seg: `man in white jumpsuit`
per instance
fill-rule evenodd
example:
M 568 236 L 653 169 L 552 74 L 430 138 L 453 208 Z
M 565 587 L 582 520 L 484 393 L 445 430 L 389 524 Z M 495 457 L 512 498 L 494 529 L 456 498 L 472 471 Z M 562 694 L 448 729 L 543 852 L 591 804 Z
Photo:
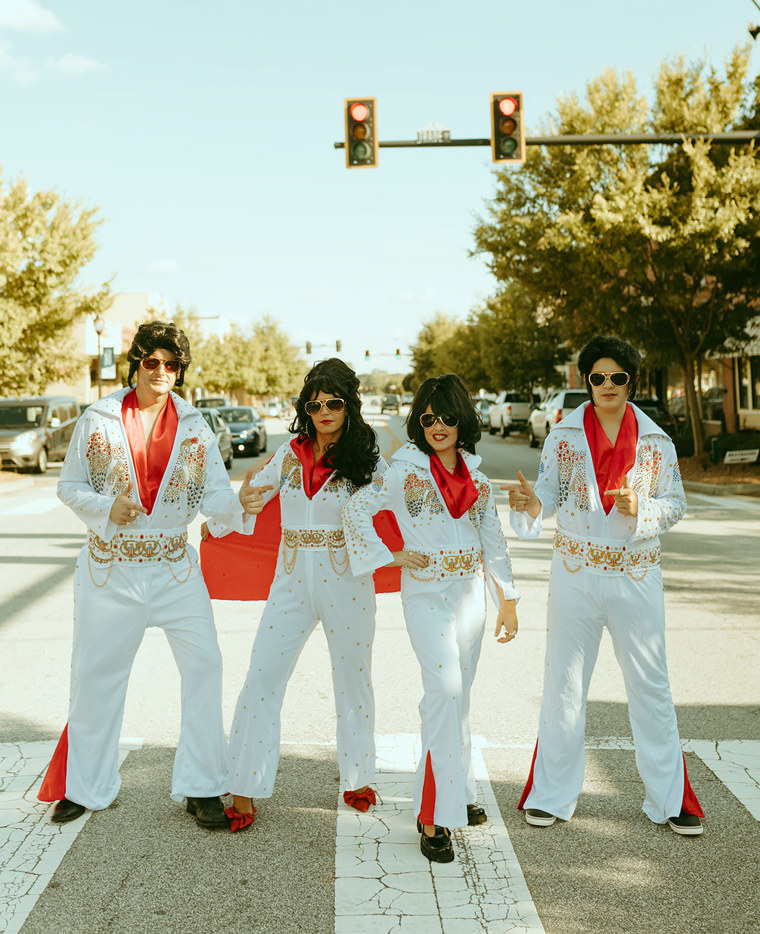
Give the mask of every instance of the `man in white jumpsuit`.
M 160 626 L 166 633 L 182 678 L 182 723 L 174 765 L 171 795 L 178 803 L 187 798 L 187 810 L 207 828 L 230 827 L 218 796 L 226 792 L 226 748 L 221 709 L 221 662 L 210 602 L 194 549 L 187 544 L 187 527 L 199 510 L 219 517 L 238 531 L 247 531 L 243 513 L 259 511 L 262 497 L 245 482 L 238 498 L 232 490 L 214 437 L 198 411 L 170 391 L 181 382 L 190 358 L 188 339 L 173 325 L 154 321 L 139 328 L 129 353 L 131 381 L 136 376 L 136 388 L 126 387 L 91 405 L 78 421 L 59 480 L 58 495 L 88 527 L 88 537 L 77 562 L 74 581 L 74 634 L 69 719 L 39 794 L 40 800 L 58 801 L 51 820 L 60 823 L 78 818 L 86 808 L 100 810 L 109 807 L 119 791 L 118 742 L 130 669 L 147 626 Z

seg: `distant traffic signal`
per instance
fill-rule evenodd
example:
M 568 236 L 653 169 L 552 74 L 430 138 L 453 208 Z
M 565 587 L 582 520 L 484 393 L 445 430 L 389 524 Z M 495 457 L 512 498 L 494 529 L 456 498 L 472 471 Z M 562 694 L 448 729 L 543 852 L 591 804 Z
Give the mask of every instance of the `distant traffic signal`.
M 345 140 L 346 164 L 348 168 L 369 167 L 377 167 L 378 161 L 378 143 L 376 119 L 376 99 L 374 98 L 345 99 L 344 103 L 345 123 Z
M 337 353 L 341 352 L 342 347 L 342 343 L 340 340 L 336 340 L 335 344 L 336 350 Z
M 305 344 L 306 354 L 309 355 L 312 353 L 312 344 L 310 341 L 306 341 Z
M 525 163 L 525 128 L 521 92 L 509 92 L 505 93 L 491 94 L 492 146 L 492 161 L 499 163 L 504 162 Z
M 396 360 L 400 360 L 401 358 L 401 352 L 399 348 L 398 347 L 395 351 L 395 356 Z
M 365 349 L 365 360 L 367 363 L 370 359 L 370 352 L 368 348 L 366 351 Z

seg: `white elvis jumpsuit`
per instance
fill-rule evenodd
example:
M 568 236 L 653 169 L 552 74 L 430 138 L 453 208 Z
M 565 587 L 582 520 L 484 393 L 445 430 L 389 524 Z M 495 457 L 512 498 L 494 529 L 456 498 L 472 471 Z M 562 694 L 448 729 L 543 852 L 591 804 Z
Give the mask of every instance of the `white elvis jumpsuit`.
M 675 449 L 667 434 L 633 404 L 638 429 L 635 462 L 628 479 L 638 498 L 637 517 L 622 516 L 615 508 L 605 514 L 584 426 L 585 402 L 552 429 L 544 446 L 535 492 L 543 507 L 535 521 L 527 513 L 511 511 L 510 523 L 521 539 L 537 538 L 542 528 L 542 519 L 558 513 L 549 583 L 544 684 L 537 745 L 531 774 L 519 806 L 543 810 L 566 821 L 573 815 L 583 783 L 585 765 L 584 732 L 588 690 L 604 626 L 608 629 L 625 682 L 637 767 L 645 786 L 644 812 L 654 822 L 663 823 L 684 809 L 702 814 L 688 784 L 666 666 L 664 601 L 659 536 L 681 519 L 687 507 Z
M 337 718 L 337 748 L 341 791 L 355 790 L 372 782 L 375 773 L 374 698 L 371 680 L 371 656 L 375 624 L 375 590 L 371 573 L 353 574 L 348 564 L 340 511 L 357 487 L 332 473 L 310 500 L 304 491 L 301 465 L 289 442 L 282 445 L 251 482 L 256 486 L 271 485 L 275 488 L 264 494 L 265 504 L 279 493 L 282 533 L 274 580 L 253 644 L 248 674 L 238 699 L 230 734 L 229 791 L 240 796 L 266 798 L 272 795 L 280 754 L 281 708 L 287 684 L 304 644 L 321 619 L 331 658 Z M 218 537 L 229 531 L 210 521 L 209 531 Z M 378 470 L 387 466 L 381 458 Z
M 466 805 L 476 801 L 476 788 L 472 766 L 469 718 L 470 695 L 481 647 L 485 621 L 485 583 L 486 579 L 496 603 L 500 602 L 493 585 L 498 584 L 507 599 L 519 599 L 513 585 L 511 565 L 488 479 L 476 469 L 481 457 L 460 451 L 479 494 L 476 503 L 457 520 L 451 516 L 430 471 L 430 458 L 411 442 L 394 452 L 388 471 L 356 493 L 342 511 L 350 564 L 356 574 L 366 574 L 392 561 L 392 555 L 373 529 L 372 518 L 380 509 L 393 511 L 403 536 L 405 549 L 429 556 L 429 566 L 423 570 L 402 569 L 401 583 L 402 604 L 410 640 L 421 667 L 424 694 L 420 705 L 422 754 L 415 777 L 414 812 L 420 815 L 425 787 L 426 808 L 430 803 L 425 779 L 428 757 L 434 780 L 434 824 L 451 828 L 467 826 Z
M 221 709 L 222 666 L 211 606 L 195 550 L 187 544 L 187 525 L 200 512 L 216 516 L 238 532 L 248 531 L 239 499 L 232 489 L 214 437 L 198 411 L 172 392 L 178 423 L 170 458 L 150 516 L 141 513 L 127 526 L 117 525 L 108 517 L 115 497 L 132 484 L 132 497 L 139 503 L 139 486 L 121 413 L 122 401 L 129 389 L 120 390 L 90 405 L 77 424 L 58 482 L 58 496 L 88 527 L 88 539 L 77 560 L 74 578 L 74 629 L 64 797 L 91 809 L 106 809 L 117 796 L 121 782 L 118 770 L 118 742 L 129 675 L 146 627 L 157 626 L 165 631 L 181 676 L 181 728 L 174 764 L 171 797 L 180 803 L 184 797 L 212 797 L 226 792 L 226 748 Z

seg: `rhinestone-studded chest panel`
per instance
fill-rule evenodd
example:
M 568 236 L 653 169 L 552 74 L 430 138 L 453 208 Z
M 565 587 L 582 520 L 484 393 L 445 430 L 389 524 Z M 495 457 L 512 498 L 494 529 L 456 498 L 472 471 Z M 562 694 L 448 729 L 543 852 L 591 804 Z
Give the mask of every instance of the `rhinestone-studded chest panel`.
M 654 498 L 657 493 L 662 462 L 662 451 L 648 442 L 644 442 L 640 446 L 637 453 L 636 472 L 633 482 L 633 488 L 638 494 Z M 680 480 L 680 471 L 676 476 Z M 677 462 L 674 469 L 678 471 Z
M 423 477 L 413 471 L 406 475 L 404 482 L 404 501 L 409 515 L 414 518 L 420 517 L 426 510 L 430 516 L 442 513 L 444 509 L 433 487 L 431 480 L 427 477 Z
M 162 496 L 162 502 L 166 504 L 174 504 L 179 503 L 184 494 L 188 506 L 193 508 L 199 505 L 202 497 L 206 472 L 206 450 L 197 435 L 181 441 L 178 457 L 168 484 Z
M 468 509 L 468 514 L 473 525 L 479 526 L 484 517 L 490 492 L 490 485 L 486 482 L 474 480 L 478 495 L 476 502 Z
M 280 472 L 280 488 L 282 493 L 289 489 L 300 490 L 302 485 L 301 468 L 298 458 L 290 451 L 286 451 L 283 457 Z
M 89 435 L 86 449 L 91 485 L 100 494 L 106 492 L 110 494 L 126 492 L 129 482 L 129 467 L 125 449 L 122 443 L 110 443 L 102 431 L 97 429 Z
M 572 447 L 565 439 L 557 444 L 557 452 L 559 487 L 558 506 L 562 506 L 572 495 L 575 501 L 575 507 L 581 511 L 589 511 L 589 505 L 588 488 L 586 472 L 586 454 L 584 450 Z

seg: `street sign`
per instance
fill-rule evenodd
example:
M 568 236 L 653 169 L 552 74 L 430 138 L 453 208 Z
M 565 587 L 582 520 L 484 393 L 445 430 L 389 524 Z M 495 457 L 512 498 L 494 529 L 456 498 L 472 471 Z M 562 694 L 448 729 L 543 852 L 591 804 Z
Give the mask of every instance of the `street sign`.
M 755 462 L 760 454 L 760 449 L 754 449 L 752 450 L 741 450 L 727 451 L 724 458 L 724 464 L 751 463 Z

